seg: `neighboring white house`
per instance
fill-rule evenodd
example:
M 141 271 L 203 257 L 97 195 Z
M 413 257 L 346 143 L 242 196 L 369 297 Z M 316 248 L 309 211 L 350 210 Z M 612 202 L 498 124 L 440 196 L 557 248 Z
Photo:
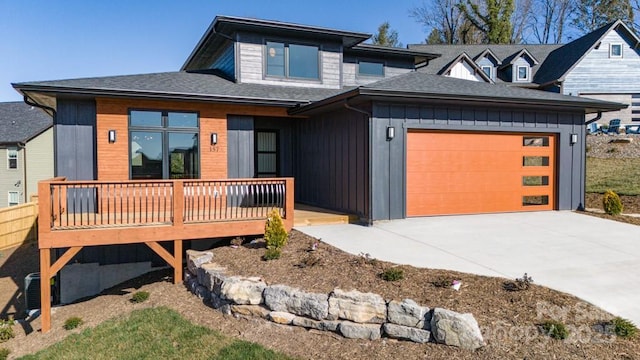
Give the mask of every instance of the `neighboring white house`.
M 463 68 L 471 69 L 467 59 L 472 58 L 477 66 L 495 82 L 535 89 L 622 103 L 630 107 L 619 111 L 602 114 L 600 122 L 605 123 L 611 119 L 618 118 L 624 123 L 640 123 L 640 38 L 619 19 L 564 45 L 409 45 L 411 49 L 441 54 L 440 58 L 432 60 L 419 71 L 467 79 L 471 78 L 470 70 L 460 72 Z

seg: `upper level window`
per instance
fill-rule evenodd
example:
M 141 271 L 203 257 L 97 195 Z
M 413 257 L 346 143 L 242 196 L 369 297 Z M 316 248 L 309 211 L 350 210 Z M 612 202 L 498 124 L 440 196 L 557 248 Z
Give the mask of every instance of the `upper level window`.
M 517 66 L 517 75 L 516 79 L 519 81 L 528 81 L 529 79 L 529 67 L 527 66 Z
M 7 151 L 7 168 L 10 169 L 17 169 L 18 159 L 17 160 L 18 154 L 17 149 L 15 148 L 8 148 Z
M 622 44 L 610 44 L 610 58 L 622 58 L 623 55 Z
M 140 110 L 131 110 L 129 123 L 130 137 L 130 170 L 132 179 L 190 179 L 199 177 L 199 133 L 198 114 L 193 112 L 152 111 Z
M 492 74 L 492 70 L 493 70 L 492 66 L 482 66 L 482 71 L 491 79 L 493 79 Z
M 384 76 L 384 63 L 369 62 L 365 61 L 360 61 L 358 64 L 358 74 L 364 76 L 377 76 L 381 77 Z
M 319 79 L 319 48 L 316 46 L 297 44 L 292 44 L 268 41 L 266 44 L 266 75 L 286 78 Z

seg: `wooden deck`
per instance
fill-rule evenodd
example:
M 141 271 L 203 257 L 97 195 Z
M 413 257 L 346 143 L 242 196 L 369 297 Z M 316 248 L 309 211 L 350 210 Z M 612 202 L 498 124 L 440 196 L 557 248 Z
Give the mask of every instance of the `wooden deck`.
M 262 234 L 268 214 L 274 209 L 280 213 L 287 231 L 292 229 L 294 217 L 294 184 L 292 178 L 208 180 L 128 181 L 115 182 L 93 181 L 66 181 L 62 178 L 39 182 L 38 242 L 40 250 L 42 332 L 50 330 L 50 302 L 51 290 L 49 284 L 51 278 L 85 246 L 144 243 L 174 268 L 174 283 L 182 281 L 182 241 L 189 240 Z M 66 252 L 52 264 L 51 259 L 51 249 L 67 248 Z M 174 253 L 169 253 L 159 242 L 173 241 Z

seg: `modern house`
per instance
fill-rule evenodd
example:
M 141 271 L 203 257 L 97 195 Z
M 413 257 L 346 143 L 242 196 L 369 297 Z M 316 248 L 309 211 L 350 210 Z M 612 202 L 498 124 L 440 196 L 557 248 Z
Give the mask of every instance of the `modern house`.
M 262 233 L 267 208 L 277 208 L 291 228 L 294 202 L 355 214 L 363 223 L 416 216 L 521 211 L 580 209 L 584 204 L 585 116 L 626 107 L 617 103 L 438 76 L 416 71 L 440 56 L 427 51 L 381 47 L 364 44 L 370 34 L 264 20 L 220 16 L 215 18 L 180 70 L 175 72 L 35 82 L 12 84 L 29 102 L 54 114 L 55 181 L 41 182 L 39 237 L 43 278 L 53 277 L 62 268 L 59 283 L 62 302 L 100 290 L 104 278 L 131 276 L 166 262 L 175 268 L 175 282 L 181 279 L 182 247 L 196 246 L 200 239 Z M 43 329 L 49 323 L 47 302 L 43 304 Z M 49 298 L 50 287 L 42 286 L 42 299 Z M 50 248 L 57 259 L 52 266 Z
M 31 196 L 37 195 L 39 181 L 51 178 L 54 174 L 53 155 L 53 141 L 52 118 L 40 109 L 21 102 L 0 103 L 0 157 L 4 162 L 0 167 L 0 208 L 21 204 L 29 201 Z
M 442 55 L 419 70 L 428 73 L 486 82 L 504 83 L 510 85 L 627 104 L 627 108 L 604 114 L 598 121 L 605 123 L 617 117 L 627 124 L 640 123 L 640 38 L 619 19 L 564 45 L 408 45 L 411 50 L 432 52 Z

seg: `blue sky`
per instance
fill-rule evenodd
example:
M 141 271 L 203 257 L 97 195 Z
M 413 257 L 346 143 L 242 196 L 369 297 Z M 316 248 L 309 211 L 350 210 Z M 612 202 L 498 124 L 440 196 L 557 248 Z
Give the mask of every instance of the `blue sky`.
M 178 70 L 216 15 L 226 15 L 262 18 L 362 32 L 375 33 L 380 24 L 387 20 L 396 29 L 403 44 L 422 42 L 426 38 L 425 30 L 409 16 L 409 9 L 420 4 L 422 0 L 373 0 L 361 1 L 327 0 L 316 1 L 302 0 L 226 0 L 222 1 L 184 0 L 0 0 L 0 101 L 22 100 L 9 83 L 18 82 L 172 71 Z

